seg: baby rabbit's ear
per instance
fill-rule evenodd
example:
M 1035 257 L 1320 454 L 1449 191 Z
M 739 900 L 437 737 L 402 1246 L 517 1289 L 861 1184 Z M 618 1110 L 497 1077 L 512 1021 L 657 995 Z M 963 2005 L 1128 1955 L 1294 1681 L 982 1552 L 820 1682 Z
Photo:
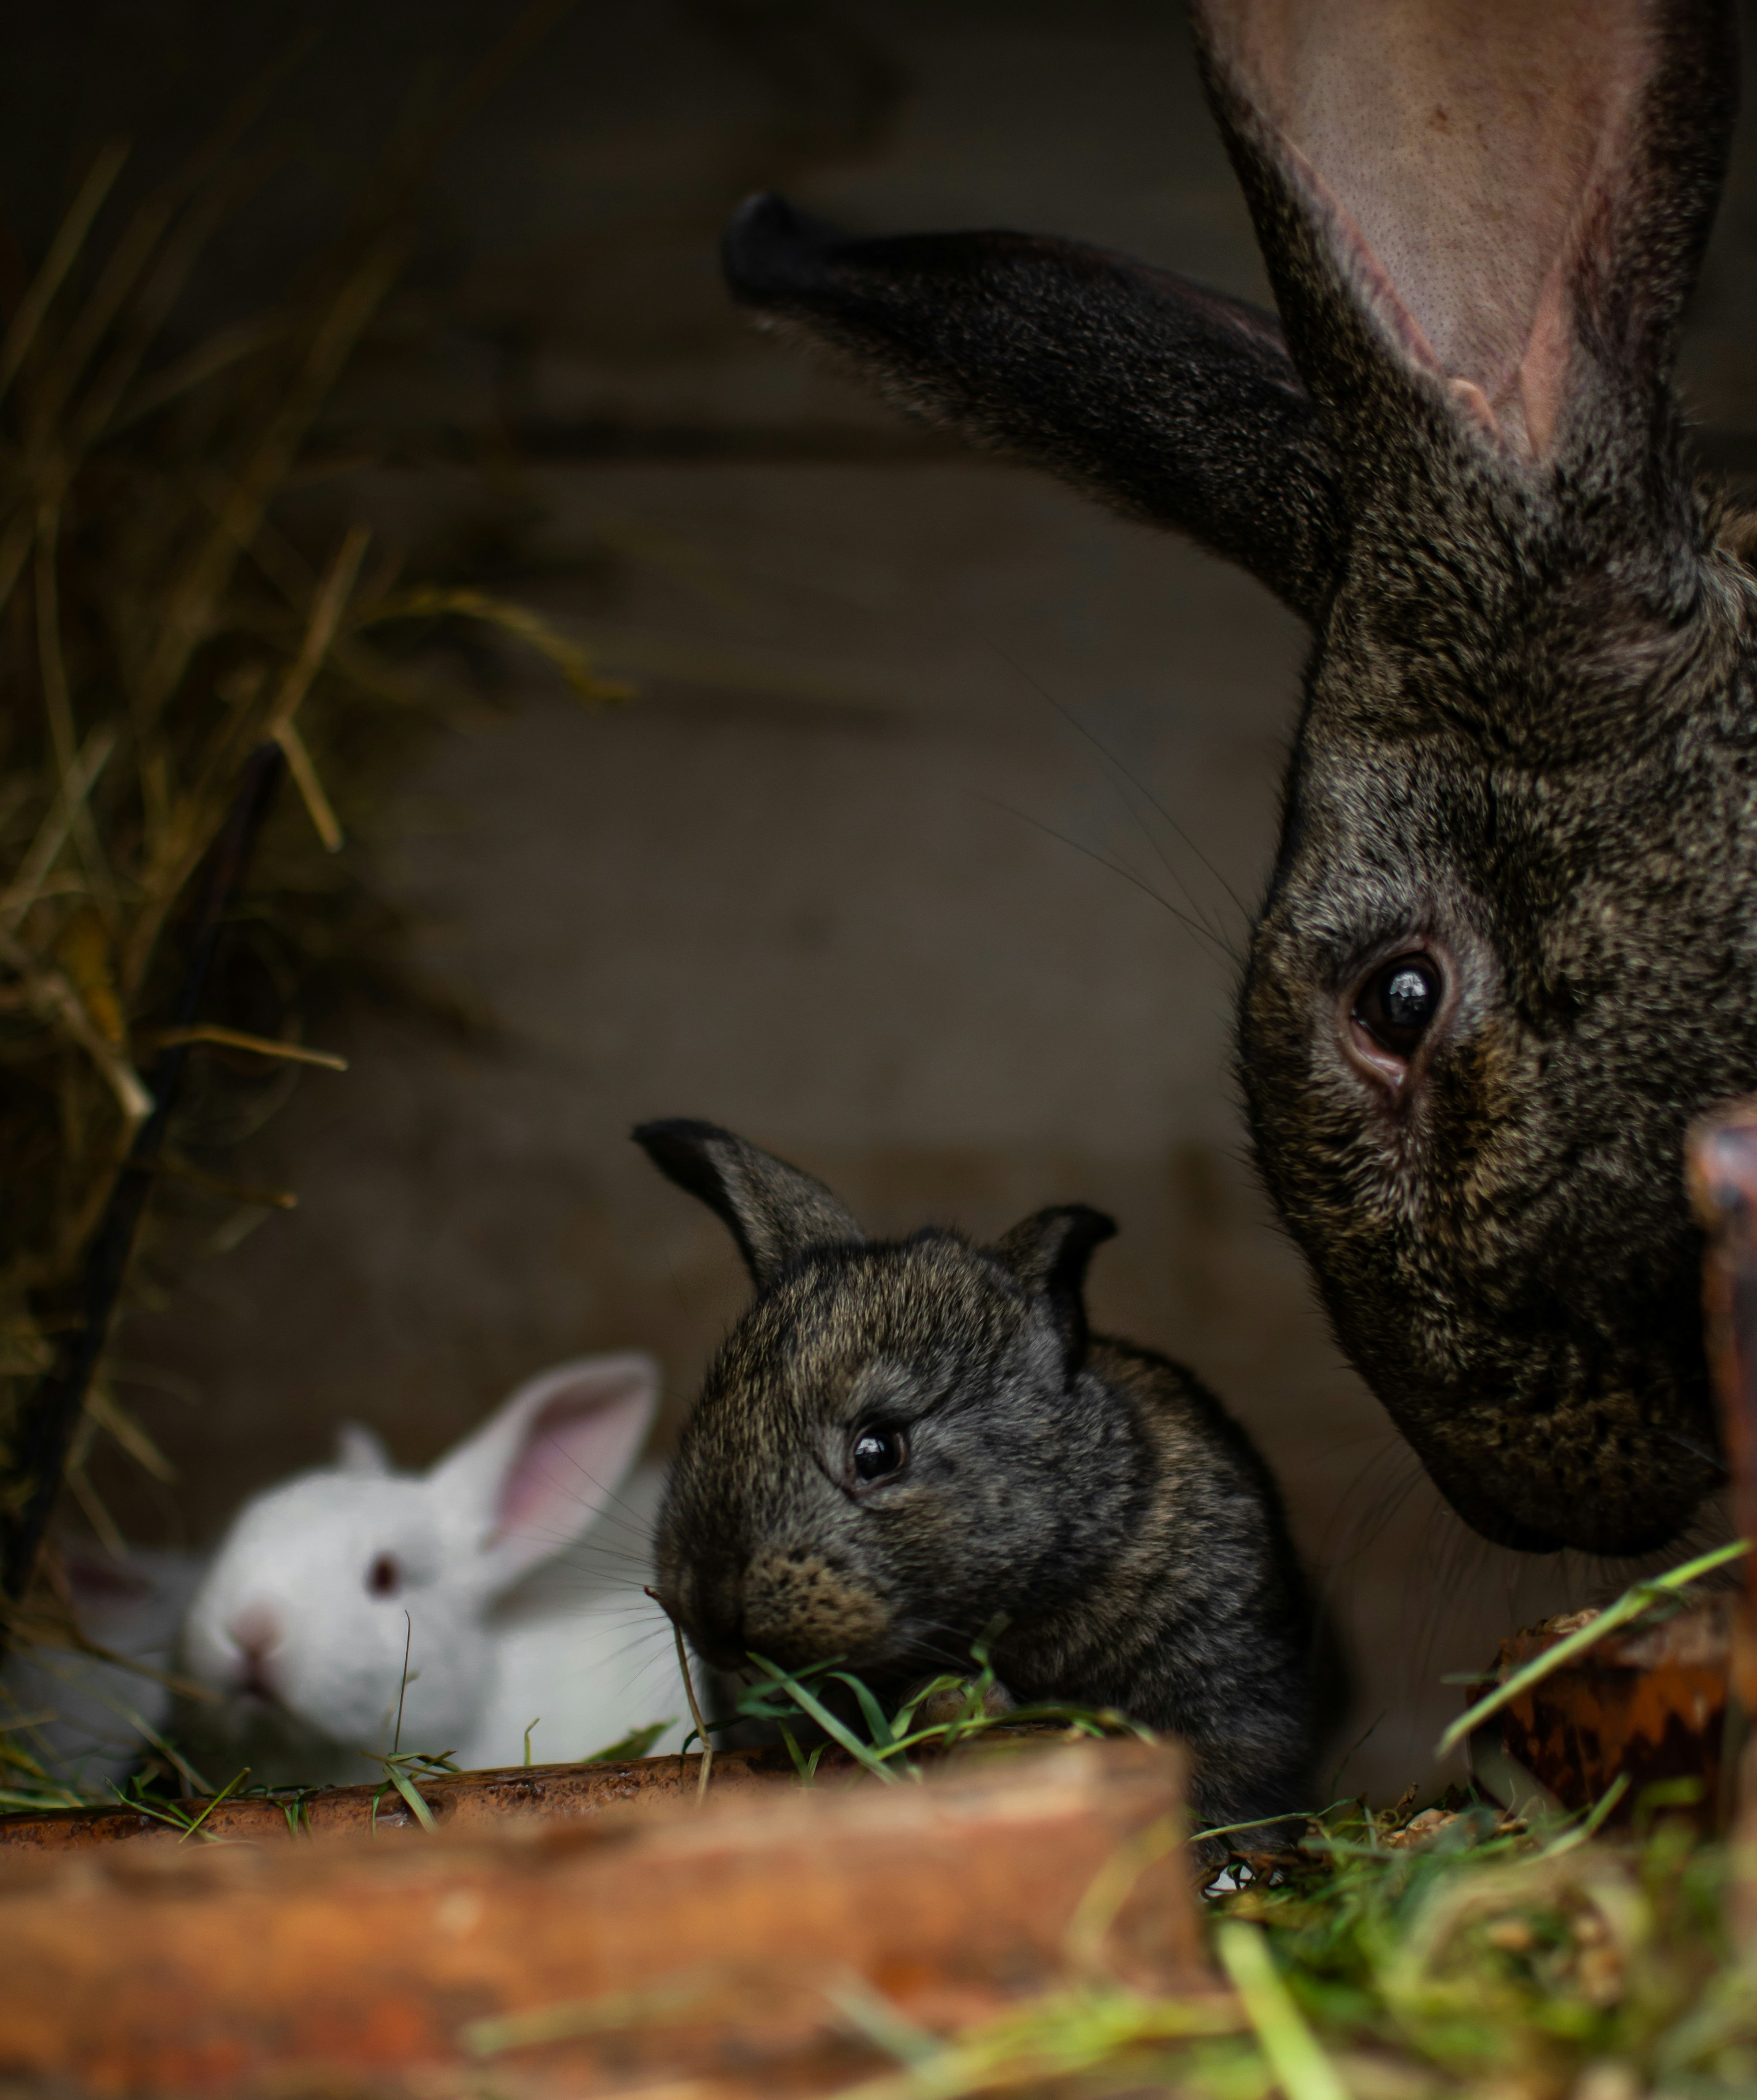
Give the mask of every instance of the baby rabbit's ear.
M 1520 1 L 1328 0 L 1197 0 L 1196 13 L 1213 100 L 1253 210 L 1293 355 L 1345 461 L 1352 497 L 1358 479 L 1406 478 L 1407 461 L 1382 441 L 1425 400 L 1449 426 L 1516 462 L 1561 462 L 1637 478 L 1650 459 L 1680 311 L 1698 267 L 1724 165 L 1738 77 L 1730 7 L 1721 0 L 1601 0 L 1545 7 Z
M 819 1247 L 861 1243 L 865 1238 L 856 1221 L 821 1183 L 717 1126 L 685 1118 L 644 1123 L 632 1134 L 663 1174 L 711 1207 L 729 1227 L 759 1289 L 765 1287 L 790 1264 Z
M 1037 463 L 1135 517 L 1178 529 L 1252 571 L 1305 617 L 1314 618 L 1328 600 L 1343 536 L 1337 466 L 1273 315 L 1167 272 L 1071 241 L 999 231 L 850 239 L 770 195 L 749 199 L 729 226 L 723 259 L 733 296 L 745 307 L 818 340 L 903 404 L 969 437 Z
M 630 1352 L 583 1359 L 557 1367 L 523 1384 L 482 1427 L 439 1463 L 428 1477 L 443 1525 L 473 1559 L 465 1571 L 492 1590 L 503 1587 L 570 1546 L 597 1520 L 636 1462 L 653 1420 L 659 1395 L 659 1366 L 645 1353 Z
M 1021 1221 L 998 1242 L 993 1251 L 1028 1289 L 1046 1295 L 1064 1337 L 1071 1358 L 1084 1350 L 1087 1332 L 1084 1298 L 1085 1274 L 1094 1248 L 1116 1233 L 1116 1222 L 1107 1215 L 1085 1205 L 1048 1207 Z
M 366 1476 L 387 1475 L 392 1469 L 387 1450 L 377 1434 L 364 1425 L 346 1422 L 337 1430 L 336 1463 L 338 1469 L 347 1473 Z

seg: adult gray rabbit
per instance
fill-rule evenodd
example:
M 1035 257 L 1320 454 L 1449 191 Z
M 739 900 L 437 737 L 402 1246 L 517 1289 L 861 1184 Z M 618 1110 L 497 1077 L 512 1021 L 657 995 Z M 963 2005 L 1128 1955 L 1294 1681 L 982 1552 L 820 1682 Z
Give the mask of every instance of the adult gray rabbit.
M 1182 1737 L 1194 1755 L 1196 1807 L 1211 1825 L 1271 1817 L 1314 1805 L 1306 1790 L 1312 1750 L 1312 1617 L 1274 1483 L 1243 1430 L 1187 1370 L 1148 1352 L 1087 1332 L 1082 1282 L 1092 1250 L 1116 1229 L 1103 1215 L 1079 1205 L 1039 1211 L 988 1248 L 940 1229 L 892 1242 L 870 1241 L 826 1186 L 707 1123 L 666 1120 L 634 1132 L 662 1172 L 713 1207 L 733 1231 L 758 1291 L 713 1362 L 673 1462 L 657 1533 L 658 1594 L 707 1663 L 736 1673 L 751 1650 L 792 1669 L 841 1656 L 876 1689 L 897 1697 L 926 1676 L 967 1666 L 972 1642 L 1004 1619 L 991 1652 L 998 1678 L 1015 1700 L 1111 1707 Z
M 1696 276 L 1724 169 L 1737 76 L 1730 9 L 1715 0 L 1616 0 L 1539 8 L 1508 0 L 1204 0 L 1194 11 L 1209 95 L 1253 213 L 1280 320 L 1159 270 L 1064 241 L 998 232 L 849 240 L 766 197 L 743 207 L 726 242 L 732 286 L 750 308 L 826 343 L 907 404 L 1244 565 L 1310 623 L 1314 636 L 1275 862 L 1239 999 L 1238 1067 L 1267 1187 L 1314 1270 L 1336 1333 L 1458 1511 L 1486 1538 L 1517 1546 L 1636 1552 L 1671 1538 L 1720 1475 L 1701 1337 L 1697 1244 L 1681 1186 L 1682 1134 L 1704 1104 L 1757 1086 L 1756 522 L 1691 477 L 1670 377 L 1680 310 Z

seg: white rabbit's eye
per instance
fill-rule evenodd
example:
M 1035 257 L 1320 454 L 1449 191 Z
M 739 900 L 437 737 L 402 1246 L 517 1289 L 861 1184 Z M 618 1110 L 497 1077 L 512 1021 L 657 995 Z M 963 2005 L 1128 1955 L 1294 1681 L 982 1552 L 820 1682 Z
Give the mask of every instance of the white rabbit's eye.
M 858 1483 L 868 1485 L 901 1472 L 907 1460 L 905 1441 L 900 1430 L 876 1425 L 867 1425 L 856 1432 L 852 1448 L 853 1469 Z
M 380 1554 L 372 1563 L 367 1575 L 366 1586 L 369 1593 L 375 1597 L 390 1598 L 398 1595 L 403 1586 L 403 1570 L 398 1560 L 389 1554 Z
M 1354 1017 L 1381 1048 L 1406 1058 L 1415 1050 L 1439 1012 L 1444 998 L 1444 982 L 1431 956 L 1412 952 L 1396 958 L 1383 965 L 1365 984 L 1354 1005 Z

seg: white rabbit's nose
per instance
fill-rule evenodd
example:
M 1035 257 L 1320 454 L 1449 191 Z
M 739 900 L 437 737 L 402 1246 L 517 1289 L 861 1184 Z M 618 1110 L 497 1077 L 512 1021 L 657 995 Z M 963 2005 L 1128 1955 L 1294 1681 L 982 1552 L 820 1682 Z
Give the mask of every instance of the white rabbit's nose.
M 268 1660 L 283 1643 L 284 1630 L 280 1618 L 267 1605 L 255 1604 L 238 1613 L 228 1624 L 226 1633 L 238 1648 L 240 1665 L 240 1689 L 272 1697 L 272 1688 L 268 1680 Z
M 253 1657 L 265 1657 L 280 1646 L 284 1639 L 284 1629 L 279 1616 L 267 1605 L 257 1603 L 237 1614 L 227 1625 L 227 1634 L 242 1652 Z

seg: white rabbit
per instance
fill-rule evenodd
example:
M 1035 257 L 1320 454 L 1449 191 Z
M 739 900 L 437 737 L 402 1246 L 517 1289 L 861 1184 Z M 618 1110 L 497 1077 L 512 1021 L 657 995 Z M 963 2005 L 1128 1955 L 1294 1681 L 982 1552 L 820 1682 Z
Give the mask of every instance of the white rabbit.
M 648 1356 L 632 1353 L 579 1360 L 546 1372 L 519 1388 L 488 1421 L 423 1476 L 396 1472 L 369 1431 L 344 1428 L 336 1465 L 299 1476 L 254 1498 L 238 1514 L 192 1605 L 183 1629 L 183 1667 L 220 1703 L 183 1709 L 180 1733 L 195 1762 L 215 1779 L 247 1762 L 258 1783 L 359 1783 L 376 1776 L 368 1757 L 399 1742 L 403 1751 L 456 1752 L 463 1767 L 521 1762 L 529 1724 L 535 1762 L 587 1757 L 638 1727 L 685 1711 L 668 1622 L 642 1590 L 658 1485 L 654 1468 L 630 1476 L 658 1404 L 658 1367 Z
M 202 1556 L 174 1551 L 134 1551 L 120 1558 L 85 1546 L 63 1546 L 60 1559 L 79 1628 L 89 1641 L 125 1661 L 111 1663 L 78 1649 L 31 1646 L 11 1654 L 0 1678 L 0 1727 L 53 1780 L 97 1795 L 122 1779 L 171 1718 L 172 1694 L 162 1679 L 174 1666 L 178 1628 L 203 1570 Z

